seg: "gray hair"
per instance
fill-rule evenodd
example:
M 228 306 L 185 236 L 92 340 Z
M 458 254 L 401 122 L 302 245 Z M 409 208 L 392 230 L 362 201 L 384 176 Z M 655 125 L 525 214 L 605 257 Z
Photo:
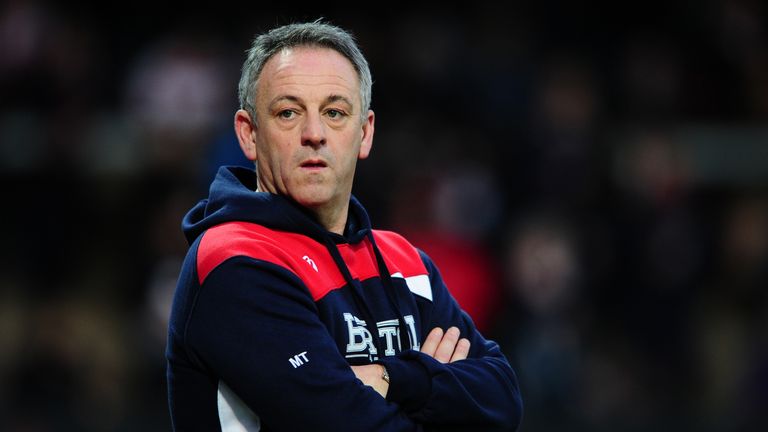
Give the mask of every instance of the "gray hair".
M 275 28 L 255 38 L 248 52 L 247 58 L 243 66 L 238 88 L 238 92 L 240 107 L 248 112 L 254 122 L 256 122 L 255 102 L 258 80 L 265 63 L 274 55 L 284 49 L 303 46 L 329 48 L 335 50 L 350 61 L 357 72 L 360 84 L 361 108 L 361 118 L 364 119 L 370 107 L 371 97 L 372 79 L 368 64 L 350 33 L 338 27 L 317 20 L 316 22 L 291 24 Z

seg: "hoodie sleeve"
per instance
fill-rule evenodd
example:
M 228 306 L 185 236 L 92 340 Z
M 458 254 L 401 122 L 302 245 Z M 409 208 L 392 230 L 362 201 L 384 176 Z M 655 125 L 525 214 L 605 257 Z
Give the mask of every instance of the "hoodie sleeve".
M 486 339 L 480 334 L 467 314 L 463 312 L 448 291 L 436 267 L 426 255 L 420 251 L 422 259 L 429 273 L 433 296 L 432 310 L 423 324 L 425 336 L 434 327 L 448 328 L 455 325 L 461 330 L 461 336 L 469 339 L 471 343 L 470 352 L 467 359 L 446 364 L 442 364 L 430 356 L 414 350 L 405 351 L 396 356 L 383 358 L 378 361 L 388 369 L 391 382 L 387 399 L 401 405 L 411 418 L 425 425 L 426 430 L 460 430 L 513 431 L 518 428 L 522 415 L 522 403 L 516 375 L 496 343 Z
M 199 366 L 217 376 L 259 417 L 264 430 L 277 431 L 423 431 L 416 419 L 406 415 L 397 404 L 388 401 L 357 379 L 320 319 L 312 298 L 296 276 L 277 265 L 247 257 L 239 256 L 227 260 L 210 273 L 202 285 L 188 322 L 185 339 L 191 357 L 198 359 Z

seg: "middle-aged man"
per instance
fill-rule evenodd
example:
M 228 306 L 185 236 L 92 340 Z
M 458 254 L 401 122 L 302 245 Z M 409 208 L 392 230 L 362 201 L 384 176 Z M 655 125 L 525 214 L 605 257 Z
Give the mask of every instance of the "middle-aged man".
M 373 230 L 364 207 L 350 194 L 357 161 L 370 155 L 374 131 L 374 113 L 369 109 L 372 79 L 366 61 L 348 32 L 323 22 L 281 26 L 257 37 L 249 51 L 239 87 L 241 109 L 235 113 L 235 128 L 243 153 L 256 164 L 256 169 L 222 167 L 211 186 L 209 198 L 198 203 L 184 218 L 183 228 L 191 245 L 180 275 L 171 315 L 167 353 L 170 409 L 174 430 L 353 431 L 516 430 L 523 412 L 516 376 L 496 343 L 485 339 L 452 298 L 432 261 L 397 233 Z

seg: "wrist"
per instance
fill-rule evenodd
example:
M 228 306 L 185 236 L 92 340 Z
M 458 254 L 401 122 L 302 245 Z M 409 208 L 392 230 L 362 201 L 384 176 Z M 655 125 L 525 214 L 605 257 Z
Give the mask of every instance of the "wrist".
M 379 384 L 376 389 L 380 393 L 382 397 L 386 398 L 389 390 L 390 384 L 390 377 L 387 368 L 382 364 L 377 364 L 380 368 L 379 380 Z
M 425 354 L 411 350 L 397 356 L 387 357 L 378 360 L 378 363 L 386 368 L 390 378 L 390 384 L 387 389 L 386 400 L 399 404 L 406 412 L 414 412 L 422 408 L 431 393 L 432 381 L 432 374 L 428 368 L 423 362 L 437 366 L 442 364 Z
M 387 385 L 390 385 L 390 378 L 387 369 L 384 365 L 381 365 L 382 370 L 381 377 L 383 381 L 385 381 Z

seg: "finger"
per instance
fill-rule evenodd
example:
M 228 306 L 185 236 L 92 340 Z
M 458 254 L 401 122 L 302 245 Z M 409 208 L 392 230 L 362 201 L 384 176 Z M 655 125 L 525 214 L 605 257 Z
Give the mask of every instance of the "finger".
M 443 331 L 440 327 L 436 327 L 431 331 L 422 345 L 421 352 L 430 356 L 434 357 L 436 351 L 439 344 L 443 337 Z
M 461 338 L 458 342 L 456 346 L 455 350 L 450 360 L 451 364 L 452 363 L 459 360 L 467 359 L 471 345 L 469 340 L 465 338 Z
M 449 362 L 453 354 L 460 335 L 460 330 L 456 327 L 450 327 L 445 333 L 435 353 L 434 358 L 442 363 L 446 363 Z

